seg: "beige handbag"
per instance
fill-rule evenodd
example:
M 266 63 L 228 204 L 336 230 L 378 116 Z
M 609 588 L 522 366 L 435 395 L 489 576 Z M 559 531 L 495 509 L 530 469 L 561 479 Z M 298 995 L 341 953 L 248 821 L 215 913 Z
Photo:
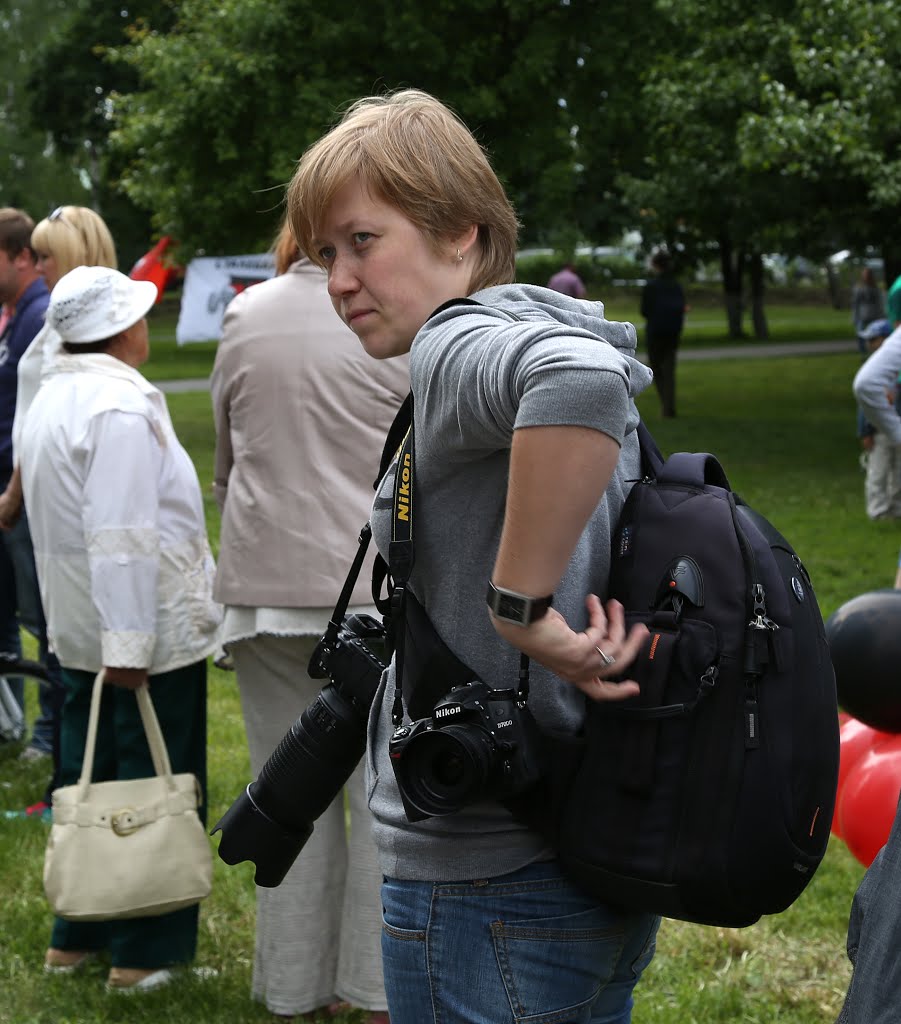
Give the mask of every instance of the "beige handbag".
M 92 921 L 160 915 L 195 904 L 211 893 L 212 861 L 209 841 L 196 811 L 201 798 L 199 782 L 192 773 L 173 775 L 165 743 L 146 685 L 135 691 L 156 774 L 149 778 L 91 783 L 104 674 L 101 670 L 94 683 L 82 771 L 78 784 L 56 789 L 53 794 L 53 820 L 45 856 L 43 881 L 49 904 L 57 916 L 70 920 Z

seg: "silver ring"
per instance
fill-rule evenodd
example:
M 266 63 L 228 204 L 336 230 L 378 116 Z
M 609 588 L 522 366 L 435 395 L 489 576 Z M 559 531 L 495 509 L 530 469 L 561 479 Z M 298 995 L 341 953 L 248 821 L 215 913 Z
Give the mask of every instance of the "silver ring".
M 614 664 L 616 660 L 615 657 L 608 655 L 604 652 L 597 646 L 595 646 L 595 649 L 601 657 L 604 667 L 609 667 Z

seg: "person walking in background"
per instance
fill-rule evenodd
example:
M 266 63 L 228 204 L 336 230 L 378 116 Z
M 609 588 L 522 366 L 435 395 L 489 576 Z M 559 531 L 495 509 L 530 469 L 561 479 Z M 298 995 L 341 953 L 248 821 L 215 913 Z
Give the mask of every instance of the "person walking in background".
M 901 448 L 887 443 L 887 438 L 866 417 L 859 404 L 857 410 L 857 434 L 862 448 L 861 463 L 865 472 L 865 505 L 868 516 L 872 519 L 901 517 Z M 868 324 L 861 333 L 860 339 L 868 354 L 874 353 L 892 333 L 892 323 L 886 319 L 879 319 Z M 895 388 L 884 397 L 898 409 L 901 399 L 896 382 Z
M 895 279 L 888 291 L 885 302 L 885 315 L 892 323 L 894 327 L 901 325 L 901 274 L 895 278 Z
M 137 371 L 150 354 L 146 314 L 156 300 L 156 285 L 131 280 L 113 269 L 81 266 L 62 277 L 54 289 L 46 318 L 62 340 L 55 373 L 40 389 L 26 418 L 19 456 L 50 643 L 60 659 L 67 692 L 61 723 L 60 786 L 75 784 L 81 773 L 94 677 L 103 668 L 106 676 L 94 762 L 94 780 L 139 778 L 155 774 L 133 689 L 149 684 L 174 773 L 192 772 L 202 787 L 201 821 L 206 814 L 206 657 L 216 649 L 221 610 L 212 599 L 214 564 L 207 541 L 202 496 L 193 463 L 175 435 L 163 395 Z M 95 922 L 55 921 L 44 967 L 50 973 L 72 973 L 103 948 L 111 954 L 108 989 L 141 992 L 169 983 L 174 977 L 170 967 L 191 961 L 197 949 L 198 906 L 159 916 Z
M 859 282 L 852 288 L 851 303 L 851 317 L 858 341 L 859 350 L 863 353 L 867 353 L 867 343 L 863 336 L 863 332 L 868 325 L 875 321 L 885 317 L 885 300 L 881 289 L 876 282 L 875 276 L 871 268 L 865 266 L 861 272 Z
M 855 375 L 852 387 L 861 415 L 875 429 L 867 456 L 865 490 L 867 515 L 872 519 L 901 518 L 901 415 L 896 405 L 899 372 L 901 374 L 901 326 L 890 332 L 891 322 L 884 320 L 870 325 L 863 333 L 868 344 L 882 340 Z
M 327 625 L 372 502 L 372 488 L 387 430 L 410 385 L 407 358 L 379 362 L 368 357 L 331 308 L 324 271 L 300 255 L 288 224 L 283 225 L 276 244 L 277 277 L 241 292 L 227 307 L 211 382 L 216 433 L 215 492 L 223 516 L 215 595 L 225 606 L 223 641 L 236 669 L 250 753 L 252 776 L 256 776 L 291 724 L 323 686 L 306 673 L 310 657 Z M 277 1016 L 314 1015 L 341 1000 L 370 1012 L 369 1022 L 387 1021 L 381 958 L 380 878 L 360 765 L 346 786 L 351 828 L 348 838 L 343 792 L 320 819 L 302 853 L 277 890 L 258 887 L 253 996 Z M 351 601 L 370 614 L 369 571 L 364 567 Z
M 7 314 L 0 342 L 0 487 L 6 488 L 14 474 L 13 429 L 16 401 L 18 368 L 24 353 L 42 329 L 50 291 L 39 273 L 31 241 L 34 222 L 25 212 L 12 208 L 0 209 L 0 300 Z M 46 657 L 46 636 L 38 598 L 32 556 L 30 560 L 30 576 L 21 572 L 16 564 L 22 543 L 27 546 L 26 559 L 31 554 L 25 527 L 15 538 L 6 535 L 0 546 L 0 650 L 21 656 L 20 621 L 29 626 L 42 643 L 41 656 Z M 32 736 L 21 756 L 26 760 L 48 756 L 53 752 L 53 718 L 61 696 L 58 665 L 51 659 L 47 661 L 52 682 L 40 692 L 41 715 L 35 724 Z M 44 813 L 48 806 L 51 783 L 43 799 L 25 810 L 26 815 Z M 20 707 L 24 706 L 24 685 L 21 679 L 11 680 L 11 690 Z
M 646 321 L 645 336 L 649 363 L 654 375 L 654 381 L 659 395 L 663 418 L 676 417 L 676 383 L 675 379 L 677 354 L 683 328 L 686 305 L 683 289 L 673 275 L 671 257 L 666 251 L 658 251 L 652 257 L 651 266 L 655 276 L 644 285 L 641 297 L 640 311 Z
M 572 263 L 566 263 L 559 271 L 552 275 L 547 284 L 548 288 L 577 299 L 584 299 L 587 293 L 586 288 L 582 280 L 576 272 Z
M 23 755 L 52 753 L 54 766 L 53 777 L 39 809 L 51 803 L 59 765 L 59 719 L 65 692 L 56 655 L 48 651 L 45 616 L 41 604 L 29 525 L 23 504 L 21 478 L 18 456 L 25 419 L 40 385 L 54 373 L 61 341 L 53 327 L 45 322 L 30 342 L 18 362 L 16 378 L 15 415 L 12 424 L 12 472 L 0 497 L 0 525 L 14 564 L 20 622 L 38 639 L 39 657 L 48 667 L 49 685 L 40 689 L 40 715 L 34 726 L 34 735 Z M 37 273 L 42 277 L 47 289 L 52 290 L 63 275 L 80 265 L 103 266 L 115 269 L 117 265 L 114 243 L 105 222 L 91 209 L 78 206 L 63 206 L 56 209 L 31 232 L 30 246 L 35 258 Z

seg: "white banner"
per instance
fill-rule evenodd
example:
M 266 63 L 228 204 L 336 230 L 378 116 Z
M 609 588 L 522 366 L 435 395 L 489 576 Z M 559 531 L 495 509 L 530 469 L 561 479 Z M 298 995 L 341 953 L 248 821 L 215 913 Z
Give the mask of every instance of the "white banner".
M 188 265 L 185 275 L 179 317 L 176 329 L 177 345 L 220 339 L 224 309 L 234 296 L 249 286 L 274 276 L 275 272 L 274 254 L 270 253 L 251 255 L 195 258 Z

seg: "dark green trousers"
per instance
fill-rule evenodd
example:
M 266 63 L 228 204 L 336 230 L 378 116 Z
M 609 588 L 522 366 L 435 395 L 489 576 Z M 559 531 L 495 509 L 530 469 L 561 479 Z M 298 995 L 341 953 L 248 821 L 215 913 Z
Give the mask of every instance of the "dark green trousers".
M 102 922 L 71 922 L 56 917 L 50 945 L 54 948 L 75 951 L 109 950 L 113 967 L 154 969 L 191 960 L 195 956 L 199 907 L 194 906 L 161 916 Z M 200 780 L 205 803 L 200 809 L 201 820 L 206 821 L 206 718 L 207 668 L 205 660 L 179 669 L 150 677 L 150 692 L 166 743 L 174 773 L 191 772 Z M 155 774 L 134 691 L 107 684 L 104 688 L 92 781 L 139 778 Z M 76 783 L 81 774 L 94 676 L 84 671 L 61 669 L 67 693 L 61 719 L 60 787 Z

